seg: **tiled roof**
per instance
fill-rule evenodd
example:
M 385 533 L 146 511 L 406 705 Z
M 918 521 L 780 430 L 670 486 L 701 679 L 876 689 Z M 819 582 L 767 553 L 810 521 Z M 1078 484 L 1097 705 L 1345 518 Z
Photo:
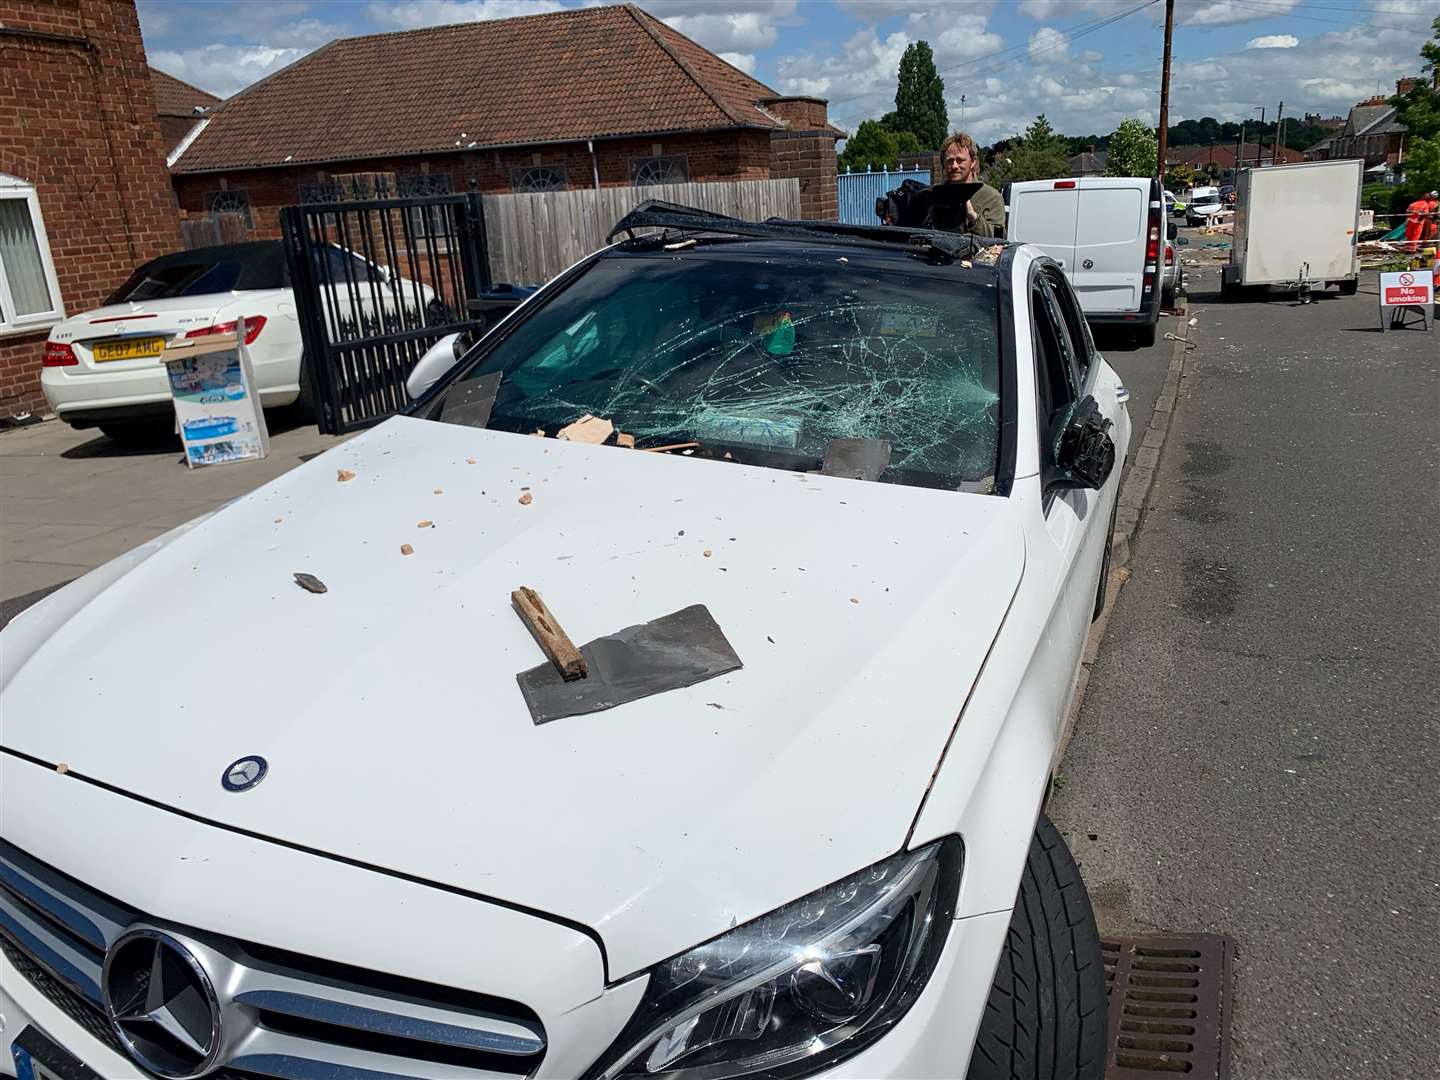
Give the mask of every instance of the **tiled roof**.
M 1390 106 L 1383 104 L 1376 105 L 1357 105 L 1351 109 L 1346 125 L 1341 133 L 1346 136 L 1354 136 L 1360 134 L 1391 110 Z
M 228 99 L 171 170 L 177 173 L 350 160 L 452 150 L 735 127 L 775 130 L 786 124 L 756 104 L 776 93 L 634 6 L 627 4 L 336 40 Z
M 188 84 L 152 67 L 149 69 L 158 115 L 193 117 L 196 106 L 208 109 L 220 103 L 222 99 Z

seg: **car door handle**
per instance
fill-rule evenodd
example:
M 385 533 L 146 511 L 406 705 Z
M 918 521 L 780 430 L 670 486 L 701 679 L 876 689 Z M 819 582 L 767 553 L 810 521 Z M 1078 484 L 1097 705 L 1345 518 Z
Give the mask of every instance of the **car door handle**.
M 1130 399 L 1130 391 L 1122 384 L 1116 385 L 1116 395 L 1117 403 L 1127 403 Z

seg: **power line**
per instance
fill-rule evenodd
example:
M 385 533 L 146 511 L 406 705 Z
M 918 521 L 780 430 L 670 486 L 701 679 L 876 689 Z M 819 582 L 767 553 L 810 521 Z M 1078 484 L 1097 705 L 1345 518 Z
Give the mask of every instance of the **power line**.
M 1159 0 L 1147 0 L 1139 5 L 1061 34 L 1047 43 L 1032 48 L 1028 42 L 1014 48 L 1025 52 L 1024 56 L 1014 56 L 976 71 L 965 72 L 965 77 L 972 80 L 987 78 L 1010 65 L 1035 54 L 1052 51 L 1105 28 L 1161 1 Z
M 1296 19 L 1354 28 L 1391 30 L 1410 33 L 1419 31 L 1418 27 L 1404 27 L 1391 24 L 1368 22 L 1356 22 L 1319 16 L 1300 14 L 1294 11 L 1268 7 L 1260 0 L 1228 0 L 1234 6 L 1258 14 L 1265 15 L 1275 19 Z M 1389 14 L 1401 14 L 1395 12 Z

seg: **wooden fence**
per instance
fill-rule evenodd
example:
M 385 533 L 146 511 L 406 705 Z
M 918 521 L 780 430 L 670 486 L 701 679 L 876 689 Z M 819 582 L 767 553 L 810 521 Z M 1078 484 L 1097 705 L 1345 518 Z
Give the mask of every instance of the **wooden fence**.
M 782 179 L 603 188 L 528 194 L 486 195 L 484 201 L 489 259 L 493 281 L 529 285 L 541 285 L 586 255 L 606 245 L 606 236 L 619 219 L 646 199 L 658 199 L 756 221 L 771 217 L 796 218 L 800 216 L 799 181 Z

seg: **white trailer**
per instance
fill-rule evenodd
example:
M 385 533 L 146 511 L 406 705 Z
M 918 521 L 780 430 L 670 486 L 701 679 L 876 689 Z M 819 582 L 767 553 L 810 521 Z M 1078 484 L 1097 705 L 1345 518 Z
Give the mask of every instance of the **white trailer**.
M 1260 286 L 1280 286 L 1298 290 L 1304 300 L 1311 289 L 1336 284 L 1343 295 L 1354 294 L 1358 286 L 1358 262 L 1356 253 L 1363 164 L 1359 158 L 1250 169 L 1240 172 L 1237 186 L 1231 262 L 1222 268 L 1222 298 L 1233 299 L 1243 289 Z

